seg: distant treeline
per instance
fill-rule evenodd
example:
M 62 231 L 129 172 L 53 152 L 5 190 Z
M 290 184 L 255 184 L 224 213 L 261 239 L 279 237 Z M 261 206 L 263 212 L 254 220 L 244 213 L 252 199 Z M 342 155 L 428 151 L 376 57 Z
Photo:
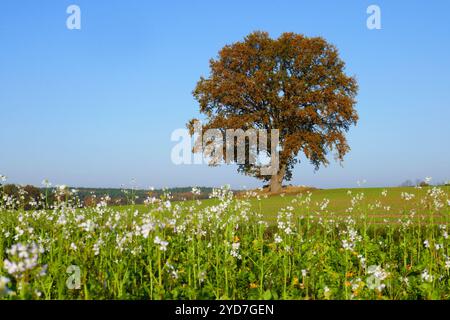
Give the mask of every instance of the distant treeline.
M 408 179 L 399 185 L 399 187 L 414 187 L 418 186 L 423 187 L 427 187 L 432 185 L 439 186 L 450 186 L 450 181 L 433 184 L 429 181 L 424 180 L 420 179 L 416 179 L 414 183 L 413 181 Z
M 129 189 L 105 188 L 76 188 L 78 196 L 83 203 L 87 204 L 94 199 L 100 199 L 108 195 L 111 199 L 111 204 L 120 205 L 124 205 L 132 203 L 137 204 L 143 204 L 148 197 L 153 197 L 160 198 L 165 193 L 170 193 L 171 197 L 171 200 L 178 201 L 183 200 L 202 199 L 206 199 L 214 188 L 204 187 L 198 188 L 201 194 L 195 195 L 192 192 L 192 187 L 176 187 L 178 188 L 158 189 L 153 190 Z
M 26 210 L 48 208 L 53 207 L 59 202 L 69 200 L 83 207 L 89 207 L 94 206 L 102 201 L 106 201 L 110 205 L 143 204 L 146 199 L 150 197 L 160 198 L 161 196 L 170 194 L 170 200 L 175 201 L 198 199 L 207 199 L 214 188 L 202 187 L 196 188 L 195 195 L 192 191 L 192 187 L 183 187 L 149 190 L 106 188 L 84 188 L 60 187 L 38 188 L 31 185 L 21 186 L 13 184 L 0 185 L 0 204 L 12 208 L 22 208 Z

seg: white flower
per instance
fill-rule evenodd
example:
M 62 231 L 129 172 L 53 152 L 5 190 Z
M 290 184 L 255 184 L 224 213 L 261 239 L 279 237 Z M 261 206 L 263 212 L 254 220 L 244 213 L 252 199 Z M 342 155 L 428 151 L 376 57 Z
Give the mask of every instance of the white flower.
M 158 245 L 159 245 L 159 249 L 162 251 L 166 251 L 167 249 L 168 244 L 169 244 L 168 242 L 163 240 L 157 236 L 154 239 L 154 243 Z
M 173 265 L 172 265 L 167 262 L 166 263 L 166 267 L 169 269 L 171 277 L 176 280 L 177 278 L 178 280 L 178 270 L 175 269 Z
M 348 250 L 352 250 L 354 248 L 354 244 L 345 239 L 342 240 L 342 245 L 343 249 Z
M 428 239 L 427 241 L 426 239 L 423 243 L 426 248 L 429 248 L 430 246 Z
M 92 220 L 88 220 L 78 225 L 82 228 L 87 232 L 92 232 L 95 230 L 96 226 L 96 225 Z M 67 223 L 66 222 L 65 217 L 66 216 L 62 215 L 58 218 L 58 223 L 63 224 Z
M 412 199 L 416 196 L 413 194 L 411 194 L 404 192 L 401 193 L 401 198 L 407 201 L 413 200 Z
M 206 273 L 207 272 L 204 271 L 200 272 L 199 277 L 200 284 L 201 283 L 203 283 L 206 277 Z
M 7 286 L 7 285 L 10 281 L 11 280 L 5 277 L 1 276 L 0 277 L 0 297 L 8 295 L 10 292 L 10 291 Z
M 49 186 L 50 188 L 51 184 L 47 179 L 45 179 L 42 181 L 42 185 L 43 185 L 48 188 Z
M 100 251 L 100 249 L 103 244 L 104 243 L 102 239 L 101 238 L 94 244 L 93 248 L 94 254 L 95 256 L 99 255 Z
M 147 223 L 143 225 L 141 229 L 141 233 L 144 238 L 147 238 L 150 232 L 154 230 L 154 224 L 152 223 Z
M 366 268 L 366 258 L 364 257 L 365 256 L 359 255 L 357 256 L 360 261 L 360 263 L 363 268 Z
M 372 290 L 376 289 L 377 290 L 381 292 L 386 286 L 382 281 L 386 279 L 389 275 L 390 274 L 380 267 L 376 265 L 372 265 L 368 267 L 367 272 L 370 276 L 366 279 L 367 287 Z
M 274 239 L 275 243 L 281 243 L 282 241 L 282 239 L 277 233 Z
M 328 206 L 330 201 L 329 199 L 324 199 L 322 203 L 320 205 L 320 210 L 324 211 Z
M 446 269 L 450 269 L 450 260 L 448 257 L 445 262 L 445 267 Z
M 39 253 L 43 253 L 45 251 L 40 247 L 39 247 L 34 243 L 28 245 L 24 245 L 20 243 L 13 244 L 11 248 L 6 250 L 8 254 L 8 259 L 4 259 L 4 267 L 8 273 L 17 279 L 22 279 L 28 272 L 32 272 L 34 270 L 39 270 L 45 274 L 45 267 L 38 267 L 38 261 Z
M 368 267 L 368 269 L 367 273 L 370 274 L 374 275 L 377 279 L 381 280 L 385 280 L 388 276 L 390 274 L 383 269 L 382 270 L 381 266 L 372 265 Z
M 292 230 L 288 225 L 284 230 L 284 232 L 288 235 L 292 234 Z
M 232 248 L 230 252 L 231 256 L 232 256 L 238 259 L 241 259 L 241 255 L 239 253 L 240 243 L 238 242 L 236 242 L 232 244 Z
M 7 178 L 6 176 L 2 175 L 0 175 L 0 182 L 6 182 Z
M 422 281 L 428 282 L 432 282 L 433 280 L 433 276 L 429 274 L 428 270 L 426 269 L 422 272 L 421 277 Z
M 201 190 L 199 188 L 195 187 L 193 187 L 191 191 L 192 194 L 195 195 L 199 195 L 201 194 Z
M 406 277 L 400 277 L 400 280 L 406 284 L 408 287 L 409 285 L 409 279 Z
M 159 249 L 162 251 L 166 251 L 167 249 L 167 247 L 169 243 L 166 241 L 161 241 Z
M 367 183 L 367 181 L 368 180 L 364 179 L 361 181 L 358 180 L 357 183 L 358 186 L 361 186 Z

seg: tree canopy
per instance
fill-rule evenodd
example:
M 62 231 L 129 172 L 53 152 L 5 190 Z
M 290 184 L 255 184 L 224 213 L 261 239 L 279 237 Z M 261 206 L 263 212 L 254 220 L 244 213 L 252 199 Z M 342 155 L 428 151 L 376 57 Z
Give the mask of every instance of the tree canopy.
M 234 129 L 279 129 L 279 169 L 276 174 L 269 176 L 261 175 L 257 167 L 249 162 L 238 164 L 238 171 L 270 182 L 271 191 L 279 192 L 284 179 L 291 180 L 292 172 L 301 152 L 317 169 L 322 165 L 328 165 L 327 155 L 334 150 L 337 161 L 342 161 L 349 148 L 345 134 L 351 126 L 357 123 L 358 116 L 354 107 L 356 103 L 357 83 L 355 78 L 345 74 L 345 64 L 340 58 L 337 48 L 320 37 L 309 37 L 293 33 L 283 33 L 278 39 L 272 39 L 267 32 L 252 32 L 242 41 L 227 45 L 220 50 L 217 59 L 210 59 L 210 74 L 207 78 L 201 77 L 192 93 L 200 105 L 200 113 L 205 115 L 206 121 L 202 125 L 203 130 L 214 128 L 219 130 Z M 193 131 L 194 118 L 187 126 Z

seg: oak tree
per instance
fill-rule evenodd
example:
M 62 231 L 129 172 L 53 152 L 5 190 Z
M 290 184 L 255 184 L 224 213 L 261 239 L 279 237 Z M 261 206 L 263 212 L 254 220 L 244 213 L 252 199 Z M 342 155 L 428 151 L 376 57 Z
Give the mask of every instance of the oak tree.
M 344 62 L 340 59 L 337 48 L 320 37 L 309 37 L 293 33 L 283 33 L 278 39 L 272 39 L 267 32 L 252 32 L 241 41 L 222 47 L 216 59 L 210 59 L 210 74 L 207 78 L 201 77 L 192 93 L 200 105 L 200 113 L 205 115 L 203 130 L 214 128 L 223 131 L 227 129 L 279 129 L 279 168 L 275 175 L 263 176 L 255 165 L 247 161 L 238 165 L 238 171 L 269 182 L 271 192 L 280 192 L 283 180 L 291 180 L 292 171 L 302 153 L 312 164 L 316 170 L 322 165 L 328 165 L 327 155 L 333 151 L 337 160 L 342 161 L 349 148 L 345 134 L 353 124 L 357 124 L 358 116 L 355 109 L 357 89 L 357 83 L 354 77 L 346 75 Z M 192 134 L 194 118 L 188 125 Z

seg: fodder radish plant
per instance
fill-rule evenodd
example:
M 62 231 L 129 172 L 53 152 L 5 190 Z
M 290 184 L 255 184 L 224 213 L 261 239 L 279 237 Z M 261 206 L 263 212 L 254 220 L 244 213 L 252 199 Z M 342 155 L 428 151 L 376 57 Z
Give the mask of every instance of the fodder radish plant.
M 132 206 L 122 207 L 108 206 L 107 196 L 93 208 L 82 208 L 71 190 L 61 187 L 55 191 L 57 202 L 51 207 L 45 207 L 45 195 L 36 206 L 43 209 L 26 210 L 20 209 L 20 200 L 0 196 L 0 296 L 4 299 L 446 299 L 450 298 L 450 266 L 448 228 L 449 204 L 448 189 L 435 187 L 426 188 L 417 193 L 404 193 L 401 197 L 406 209 L 389 220 L 376 218 L 374 212 L 389 212 L 383 201 L 389 191 L 383 191 L 376 203 L 368 203 L 363 192 L 348 193 L 349 206 L 345 213 L 333 214 L 332 203 L 327 198 L 313 206 L 310 193 L 299 194 L 284 208 L 280 209 L 275 222 L 267 223 L 263 215 L 250 203 L 260 197 L 250 193 L 245 197 L 236 198 L 228 187 L 214 190 L 210 197 L 216 199 L 212 205 L 205 206 L 198 202 L 171 202 L 170 193 L 158 198 L 148 197 L 145 208 L 138 210 Z M 74 274 L 70 270 L 80 270 Z

